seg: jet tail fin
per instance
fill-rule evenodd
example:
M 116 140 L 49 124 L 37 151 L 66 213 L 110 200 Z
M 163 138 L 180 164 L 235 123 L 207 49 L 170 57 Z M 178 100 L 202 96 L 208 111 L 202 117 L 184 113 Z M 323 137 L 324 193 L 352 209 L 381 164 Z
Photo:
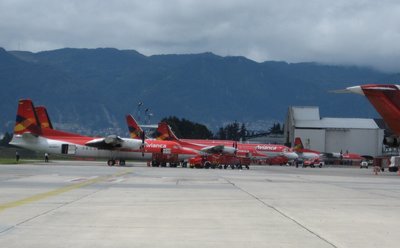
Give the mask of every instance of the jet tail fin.
M 130 137 L 133 139 L 142 139 L 144 134 L 144 132 L 142 128 L 141 128 L 133 117 L 132 115 L 126 115 L 126 121 L 128 126 Z
M 296 137 L 295 140 L 293 149 L 294 151 L 298 151 L 304 149 L 304 147 L 302 141 L 300 137 Z
M 39 121 L 37 116 L 35 110 L 33 103 L 30 99 L 23 99 L 18 101 L 18 106 L 15 126 L 14 129 L 14 134 L 22 134 L 28 132 L 32 133 L 33 134 L 40 134 L 41 130 L 39 125 Z
M 44 128 L 53 129 L 53 127 L 47 111 L 46 107 L 42 106 L 37 106 L 39 107 L 35 107 L 35 111 L 37 115 L 39 122 L 41 128 Z
M 157 135 L 156 139 L 161 140 L 172 140 L 176 141 L 179 140 L 173 132 L 170 127 L 166 122 L 162 122 L 158 124 L 157 133 Z
M 349 90 L 354 93 L 364 94 L 376 110 L 382 117 L 387 124 L 394 133 L 399 136 L 400 134 L 400 86 L 396 85 L 382 84 L 383 85 L 375 84 L 366 84 L 368 85 L 355 86 L 347 88 Z

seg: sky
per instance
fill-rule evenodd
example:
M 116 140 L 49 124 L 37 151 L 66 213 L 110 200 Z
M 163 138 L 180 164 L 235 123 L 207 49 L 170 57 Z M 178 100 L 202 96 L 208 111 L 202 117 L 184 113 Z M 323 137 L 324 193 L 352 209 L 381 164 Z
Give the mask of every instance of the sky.
M 166 0 L 0 0 L 0 46 L 8 50 L 22 50 L 35 52 L 69 47 L 76 48 L 114 47 L 120 49 L 132 49 L 146 55 L 163 54 L 178 54 L 212 52 L 222 56 L 243 56 L 256 61 L 316 62 L 328 64 L 366 66 L 389 72 L 400 72 L 400 1 L 394 0 Z

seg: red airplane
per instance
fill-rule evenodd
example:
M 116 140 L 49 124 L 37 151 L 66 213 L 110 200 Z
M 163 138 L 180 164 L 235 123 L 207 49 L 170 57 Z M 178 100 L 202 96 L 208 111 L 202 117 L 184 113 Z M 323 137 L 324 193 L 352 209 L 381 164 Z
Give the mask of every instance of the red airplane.
M 209 153 L 218 153 L 235 154 L 238 156 L 249 156 L 255 159 L 264 159 L 268 157 L 283 156 L 287 157 L 290 161 L 295 159 L 299 156 L 289 148 L 285 146 L 281 145 L 269 144 L 249 144 L 239 143 L 235 141 L 223 140 L 212 140 L 190 139 L 178 139 L 172 131 L 168 124 L 164 122 L 160 122 L 158 126 L 157 131 L 157 139 L 166 140 L 172 140 L 177 142 L 183 146 L 196 150 Z
M 52 125 L 48 117 L 46 109 L 42 107 L 35 108 L 30 99 L 19 100 L 16 121 L 13 138 L 9 144 L 32 150 L 53 154 L 62 154 L 80 157 L 91 157 L 108 158 L 108 165 L 115 165 L 117 159 L 121 165 L 125 165 L 125 160 L 130 158 L 135 159 L 140 157 L 140 149 L 142 142 L 137 140 L 122 138 L 116 135 L 111 135 L 99 138 L 86 136 L 78 134 L 60 131 L 53 129 Z
M 300 158 L 307 159 L 319 158 L 321 154 L 321 152 L 304 148 L 302 141 L 300 137 L 296 137 L 295 140 L 293 150 L 298 154 Z
M 302 141 L 300 137 L 296 137 L 293 150 L 297 152 L 300 158 L 307 159 L 305 160 L 326 157 L 334 158 L 344 160 L 360 160 L 364 159 L 359 154 L 351 153 L 345 152 L 347 153 L 339 152 L 327 153 L 323 153 L 318 151 L 307 149 L 304 148 Z
M 198 152 L 184 147 L 177 142 L 164 140 L 147 139 L 143 130 L 132 116 L 133 115 L 126 115 L 126 120 L 128 127 L 131 139 L 141 140 L 144 145 L 140 148 L 143 154 L 148 153 L 152 154 L 152 166 L 158 166 L 160 165 L 165 166 L 167 161 L 172 168 L 181 162 L 184 167 L 187 163 L 187 160 L 198 155 Z

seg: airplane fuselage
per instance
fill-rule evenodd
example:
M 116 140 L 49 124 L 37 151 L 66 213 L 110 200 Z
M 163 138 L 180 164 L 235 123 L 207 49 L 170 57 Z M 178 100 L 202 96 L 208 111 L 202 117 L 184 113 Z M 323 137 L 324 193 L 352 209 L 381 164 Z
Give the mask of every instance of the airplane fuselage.
M 111 150 L 99 149 L 99 148 L 82 145 L 70 142 L 57 140 L 40 136 L 35 136 L 31 134 L 28 133 L 20 135 L 15 135 L 10 143 L 12 145 L 34 151 L 52 154 L 61 155 L 66 155 L 78 157 L 85 157 L 104 158 L 108 159 L 113 158 L 124 159 L 147 160 L 151 160 L 152 154 L 150 153 L 146 153 L 142 154 L 139 150 L 133 150 L 125 148 Z

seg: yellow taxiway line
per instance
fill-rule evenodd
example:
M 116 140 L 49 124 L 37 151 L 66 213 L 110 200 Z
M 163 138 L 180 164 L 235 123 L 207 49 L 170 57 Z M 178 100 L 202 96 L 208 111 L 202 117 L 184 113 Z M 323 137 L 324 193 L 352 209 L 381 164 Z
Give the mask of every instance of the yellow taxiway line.
M 3 204 L 0 204 L 0 212 L 1 212 L 7 209 L 13 208 L 24 205 L 39 201 L 53 196 L 59 195 L 66 192 L 76 189 L 84 187 L 92 184 L 97 183 L 104 181 L 113 177 L 118 177 L 131 173 L 131 171 L 124 171 L 115 174 L 96 178 L 87 180 L 79 183 L 66 186 L 50 191 L 42 193 L 37 194 L 20 200 Z

